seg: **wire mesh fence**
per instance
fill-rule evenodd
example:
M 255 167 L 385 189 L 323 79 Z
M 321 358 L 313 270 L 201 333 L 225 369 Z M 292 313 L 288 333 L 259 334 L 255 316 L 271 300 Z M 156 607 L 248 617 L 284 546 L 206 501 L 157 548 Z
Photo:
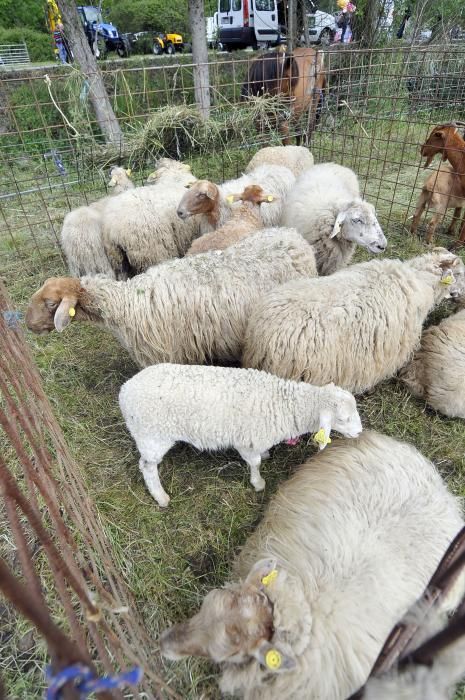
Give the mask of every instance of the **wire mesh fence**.
M 59 261 L 58 237 L 65 212 L 106 194 L 106 166 L 114 162 L 132 166 L 137 184 L 141 184 L 159 156 L 164 155 L 189 160 L 196 175 L 218 180 L 238 173 L 258 146 L 279 141 L 276 112 L 283 109 L 282 103 L 264 100 L 239 101 L 244 78 L 254 54 L 234 60 L 220 58 L 209 65 L 213 106 L 210 119 L 204 124 L 194 108 L 193 65 L 179 63 L 132 67 L 108 67 L 103 76 L 114 109 L 126 136 L 119 148 L 108 148 L 103 142 L 88 101 L 88 82 L 73 68 L 58 69 L 47 79 L 37 71 L 4 76 L 0 89 L 0 107 L 4 124 L 0 138 L 0 260 L 7 275 L 27 274 L 32 268 L 46 272 L 51 257 Z M 432 125 L 462 117 L 465 82 L 465 50 L 460 46 L 363 50 L 331 50 L 324 53 L 327 82 L 316 130 L 308 134 L 306 116 L 292 126 L 293 134 L 303 134 L 318 162 L 332 160 L 353 167 L 359 176 L 365 192 L 377 208 L 384 227 L 405 231 L 423 181 L 419 149 Z

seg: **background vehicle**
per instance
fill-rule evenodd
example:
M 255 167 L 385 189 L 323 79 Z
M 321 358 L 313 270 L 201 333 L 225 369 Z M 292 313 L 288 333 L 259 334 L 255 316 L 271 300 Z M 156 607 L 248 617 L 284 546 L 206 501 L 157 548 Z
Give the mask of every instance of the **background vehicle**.
M 118 29 L 111 23 L 105 23 L 97 7 L 91 6 L 79 6 L 77 7 L 87 38 L 92 49 L 94 48 L 96 32 L 97 34 L 97 44 L 99 57 L 103 58 L 108 51 L 116 51 L 119 56 L 123 57 L 129 55 L 130 51 L 130 43 L 120 35 Z
M 156 56 L 165 53 L 172 55 L 177 51 L 182 53 L 184 46 L 183 37 L 179 34 L 174 33 L 166 34 L 159 33 L 154 36 L 153 45 L 153 52 Z
M 206 25 L 207 43 L 209 48 L 219 48 L 219 37 L 218 16 L 217 12 L 211 17 L 206 17 Z
M 309 39 L 311 43 L 320 43 L 323 45 L 329 45 L 333 40 L 337 30 L 337 24 L 334 16 L 328 13 L 316 9 L 307 15 L 308 21 L 308 27 Z
M 219 0 L 218 9 L 219 43 L 227 50 L 244 48 L 250 46 L 263 48 L 280 43 L 280 37 L 277 4 L 276 0 Z

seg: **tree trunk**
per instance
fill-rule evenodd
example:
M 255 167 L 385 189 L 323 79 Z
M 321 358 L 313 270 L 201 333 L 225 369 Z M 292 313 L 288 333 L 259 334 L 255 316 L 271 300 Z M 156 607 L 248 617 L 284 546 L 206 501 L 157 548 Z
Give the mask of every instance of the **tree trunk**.
M 296 45 L 297 23 L 297 0 L 288 0 L 288 20 L 287 33 L 288 39 L 287 44 L 289 53 L 292 53 L 297 44 Z
M 192 51 L 194 67 L 193 75 L 194 79 L 195 99 L 200 112 L 203 118 L 208 119 L 210 112 L 210 92 L 209 79 L 208 50 L 206 32 L 206 23 L 204 9 L 204 0 L 188 0 L 189 17 L 192 39 Z
M 363 14 L 355 24 L 355 29 L 356 39 L 360 41 L 360 48 L 371 48 L 374 46 L 377 36 L 382 12 L 384 5 L 383 0 L 368 0 L 365 7 Z M 354 31 L 353 23 L 351 22 L 352 31 Z
M 64 27 L 64 33 L 72 51 L 75 59 L 89 84 L 89 95 L 97 121 L 107 143 L 120 145 L 123 140 L 123 135 L 109 99 L 97 61 L 91 50 L 77 10 L 73 0 L 57 0 Z

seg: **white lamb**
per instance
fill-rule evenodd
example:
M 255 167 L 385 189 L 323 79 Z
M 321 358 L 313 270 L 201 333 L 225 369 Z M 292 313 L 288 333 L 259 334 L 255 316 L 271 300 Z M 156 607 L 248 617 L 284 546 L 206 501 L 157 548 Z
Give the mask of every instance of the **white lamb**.
M 360 393 L 393 376 L 409 359 L 419 344 L 423 324 L 430 311 L 443 299 L 462 294 L 465 290 L 465 268 L 459 257 L 441 247 L 429 253 L 405 262 L 388 259 L 371 261 L 354 265 L 326 277 L 296 280 L 275 288 L 263 296 L 253 310 L 247 327 L 242 366 L 262 369 L 287 379 L 302 380 L 319 385 L 332 381 L 350 391 Z
M 102 221 L 102 212 L 113 197 L 134 188 L 134 184 L 130 179 L 130 172 L 121 167 L 114 166 L 110 170 L 110 180 L 108 185 L 112 190 L 111 195 L 104 197 L 89 205 L 80 207 L 71 211 L 65 216 L 60 237 L 60 242 L 71 274 L 78 276 L 87 274 L 92 275 L 102 273 L 112 278 L 116 277 L 114 273 L 103 246 L 101 231 Z
M 253 235 L 221 252 L 215 251 L 165 262 L 123 283 L 102 277 L 66 278 L 50 278 L 33 296 L 26 314 L 28 328 L 37 333 L 49 332 L 55 328 L 61 332 L 71 321 L 89 321 L 106 327 L 130 353 L 141 368 L 159 362 L 171 362 L 183 364 L 202 364 L 213 359 L 220 361 L 236 361 L 240 359 L 247 320 L 260 295 L 280 283 L 301 276 L 316 274 L 315 260 L 311 247 L 296 231 L 283 229 L 269 229 Z
M 157 467 L 168 450 L 178 441 L 187 442 L 202 450 L 236 449 L 249 466 L 251 474 L 250 480 L 256 491 L 265 489 L 265 482 L 260 473 L 261 460 L 269 456 L 268 450 L 278 443 L 315 430 L 321 449 L 327 444 L 332 428 L 347 437 L 355 437 L 362 431 L 362 427 L 353 396 L 332 384 L 322 387 L 282 380 L 264 372 L 234 368 L 191 366 L 168 364 L 159 364 L 142 370 L 123 385 L 119 397 L 121 412 L 141 454 L 139 465 L 149 492 L 161 506 L 167 506 L 170 500 L 160 482 Z
M 358 440 L 339 441 L 304 464 L 291 479 L 280 486 L 257 529 L 246 542 L 236 562 L 231 583 L 206 595 L 199 613 L 185 623 L 175 625 L 161 635 L 161 653 L 172 660 L 191 655 L 205 656 L 222 665 L 221 691 L 251 700 L 344 700 L 363 685 L 391 629 L 420 596 L 448 546 L 463 524 L 459 502 L 448 490 L 434 466 L 413 447 L 377 433 L 364 431 Z M 453 610 L 464 591 L 463 576 L 442 604 L 442 610 Z
M 284 203 L 281 221 L 282 225 L 296 228 L 314 248 L 317 261 L 318 273 L 322 275 L 328 275 L 347 265 L 353 256 L 357 244 L 374 253 L 379 253 L 385 250 L 387 243 L 386 239 L 377 220 L 374 206 L 361 199 L 357 175 L 348 168 L 332 163 L 324 163 L 313 167 L 302 174 L 297 180 Z
M 246 174 L 254 170 L 260 165 L 267 164 L 287 167 L 297 177 L 314 165 L 314 159 L 312 154 L 307 147 L 292 145 L 285 146 L 273 146 L 261 148 L 251 159 L 245 170 Z
M 263 165 L 237 179 L 227 181 L 221 185 L 217 185 L 207 180 L 201 180 L 192 185 L 180 200 L 177 209 L 178 216 L 184 220 L 197 215 L 199 222 L 201 233 L 207 233 L 225 224 L 232 214 L 233 209 L 231 205 L 235 195 L 241 192 L 248 186 L 257 185 L 275 197 L 274 201 L 270 204 L 264 204 L 258 209 L 264 227 L 278 226 L 282 215 L 283 204 L 296 181 L 295 176 L 288 168 L 280 166 Z
M 423 334 L 421 338 L 421 345 L 409 363 L 401 370 L 399 375 L 415 396 L 423 399 L 436 410 L 447 416 L 465 418 L 465 309 L 446 319 L 436 326 L 430 326 Z
M 193 239 L 200 231 L 198 222 L 194 219 L 184 222 L 177 217 L 176 210 L 180 198 L 185 191 L 185 186 L 197 180 L 186 166 L 175 170 L 164 171 L 157 181 L 149 187 L 139 187 L 124 193 L 107 204 L 102 216 L 102 235 L 105 251 L 117 279 L 125 279 L 143 272 L 153 265 L 185 254 Z

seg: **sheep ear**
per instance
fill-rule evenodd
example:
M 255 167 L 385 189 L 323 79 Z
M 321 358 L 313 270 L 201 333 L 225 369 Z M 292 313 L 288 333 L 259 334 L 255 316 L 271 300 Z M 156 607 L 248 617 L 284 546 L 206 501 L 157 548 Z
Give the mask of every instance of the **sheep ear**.
M 346 212 L 341 212 L 337 215 L 336 219 L 332 232 L 329 238 L 333 238 L 339 234 L 340 233 L 342 224 L 346 216 Z
M 261 198 L 261 202 L 264 203 L 270 203 L 275 201 L 279 198 L 277 196 L 269 194 L 267 195 L 264 194 Z
M 257 588 L 262 588 L 269 584 L 269 580 L 262 581 L 270 577 L 274 578 L 273 574 L 276 570 L 277 563 L 276 559 L 271 558 L 267 559 L 263 559 L 256 562 L 246 577 L 244 584 L 247 585 L 251 585 Z
M 253 656 L 269 671 L 273 673 L 281 673 L 289 671 L 296 667 L 296 662 L 295 658 L 290 651 L 284 649 L 284 645 L 278 643 L 274 644 L 264 640 L 253 652 Z
M 319 429 L 314 438 L 319 445 L 320 450 L 324 449 L 329 442 L 331 442 L 330 437 L 332 426 L 332 416 L 331 412 L 327 409 L 321 409 L 319 416 Z
M 75 308 L 77 304 L 77 297 L 64 297 L 57 309 L 54 316 L 54 324 L 57 331 L 62 332 L 66 326 L 70 323 L 76 312 Z
M 116 185 L 116 181 L 114 177 L 112 177 L 109 182 L 108 184 L 110 188 L 111 187 L 112 187 Z
M 215 200 L 217 195 L 217 191 L 216 187 L 213 183 L 209 183 L 205 193 L 209 199 L 214 200 Z
M 125 170 L 127 176 L 130 177 L 132 173 L 132 171 L 129 167 L 127 170 L 126 168 L 126 172 Z

